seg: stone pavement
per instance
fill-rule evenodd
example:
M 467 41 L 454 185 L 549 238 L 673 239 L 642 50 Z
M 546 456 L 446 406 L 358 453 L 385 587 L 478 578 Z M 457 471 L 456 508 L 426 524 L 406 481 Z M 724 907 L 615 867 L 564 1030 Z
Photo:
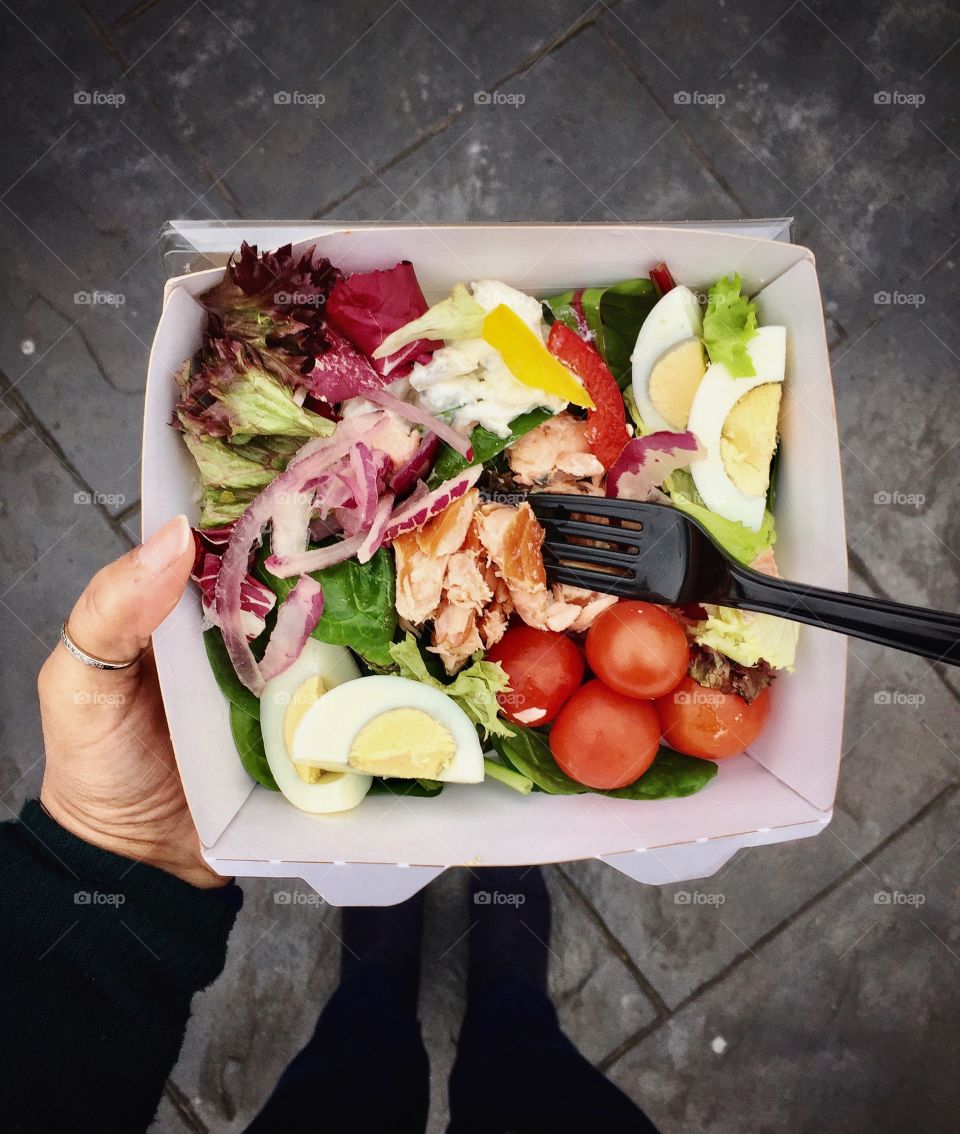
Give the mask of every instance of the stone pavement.
M 827 309 L 841 434 L 853 588 L 863 592 L 956 609 L 960 521 L 955 499 L 960 469 L 956 282 L 960 17 L 946 2 L 641 3 L 409 0 L 266 5 L 248 0 L 14 0 L 0 6 L 3 50 L 0 324 L 0 621 L 3 633 L 0 812 L 6 818 L 38 788 L 41 751 L 33 678 L 73 597 L 96 567 L 137 540 L 141 391 L 162 281 L 155 236 L 165 218 L 307 217 L 338 220 L 681 219 L 795 215 L 797 240 L 815 250 Z M 716 876 L 696 884 L 644 888 L 596 862 L 550 868 L 556 911 L 551 983 L 567 1031 L 669 1134 L 956 1129 L 960 958 L 958 673 L 859 643 L 851 649 L 844 762 L 835 820 L 818 839 L 742 852 Z M 242 1130 L 309 1029 L 337 974 L 336 911 L 274 904 L 274 883 L 250 881 L 224 977 L 200 998 L 154 1129 L 168 1133 Z M 449 871 L 429 890 L 422 1015 L 435 1073 L 432 1129 L 443 1129 L 443 1089 L 461 1013 L 467 922 L 461 874 Z

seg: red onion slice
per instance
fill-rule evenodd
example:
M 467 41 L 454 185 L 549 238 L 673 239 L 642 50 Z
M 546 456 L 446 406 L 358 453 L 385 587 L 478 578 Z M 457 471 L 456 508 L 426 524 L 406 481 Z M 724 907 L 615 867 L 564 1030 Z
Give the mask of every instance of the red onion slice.
M 305 551 L 297 555 L 282 559 L 272 556 L 268 557 L 265 564 L 268 570 L 277 577 L 284 578 L 329 567 L 352 557 L 362 545 L 367 533 L 361 532 L 328 546 Z
M 469 437 L 461 433 L 445 422 L 419 407 L 405 401 L 384 389 L 365 391 L 363 396 L 369 401 L 379 405 L 414 423 L 422 426 L 427 430 L 434 433 L 469 461 L 473 460 L 473 452 Z
M 279 609 L 276 622 L 260 665 L 261 675 L 266 683 L 281 674 L 298 658 L 306 642 L 319 622 L 324 606 L 323 590 L 321 584 L 308 575 L 303 575 L 289 593 Z
M 384 532 L 390 519 L 395 498 L 393 494 L 388 493 L 379 500 L 371 526 L 357 552 L 357 559 L 362 564 L 368 562 L 382 545 Z

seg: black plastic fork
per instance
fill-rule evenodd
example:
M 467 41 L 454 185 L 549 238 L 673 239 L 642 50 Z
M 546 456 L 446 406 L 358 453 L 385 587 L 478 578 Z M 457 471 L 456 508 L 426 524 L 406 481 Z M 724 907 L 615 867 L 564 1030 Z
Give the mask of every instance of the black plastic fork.
M 960 615 L 811 586 L 761 574 L 731 559 L 697 521 L 671 506 L 581 495 L 533 493 L 527 499 L 546 531 L 545 562 L 554 581 L 610 594 L 668 605 L 707 603 L 777 615 L 955 665 L 960 665 Z

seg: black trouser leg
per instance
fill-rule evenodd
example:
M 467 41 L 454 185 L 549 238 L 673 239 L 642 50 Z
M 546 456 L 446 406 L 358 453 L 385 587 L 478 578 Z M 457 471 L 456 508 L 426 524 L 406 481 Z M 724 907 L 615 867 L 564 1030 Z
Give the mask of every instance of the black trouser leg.
M 554 1007 L 543 990 L 521 976 L 506 974 L 499 980 L 486 980 L 472 988 L 449 1088 L 451 1119 L 447 1134 L 633 1134 L 656 1134 L 656 1129 L 639 1108 L 584 1057 L 560 1029 Z

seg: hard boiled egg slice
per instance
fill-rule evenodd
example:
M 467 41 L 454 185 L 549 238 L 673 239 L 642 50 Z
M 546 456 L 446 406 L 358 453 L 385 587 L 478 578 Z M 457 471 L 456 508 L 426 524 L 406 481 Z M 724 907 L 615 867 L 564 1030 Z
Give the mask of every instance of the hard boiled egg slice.
M 642 325 L 631 357 L 633 393 L 641 418 L 648 429 L 654 431 L 686 428 L 685 417 L 695 390 L 706 370 L 700 339 L 702 335 L 702 313 L 697 297 L 690 289 L 681 285 L 666 293 L 654 306 Z
M 284 672 L 266 684 L 260 698 L 260 720 L 266 756 L 272 773 L 283 795 L 299 809 L 314 813 L 331 813 L 353 808 L 365 797 L 372 781 L 369 775 L 325 771 L 313 766 L 295 762 L 291 755 L 293 737 L 299 723 L 311 706 L 328 695 L 328 691 L 360 677 L 360 671 L 347 648 L 323 643 L 309 637 L 297 660 Z
M 746 346 L 756 374 L 749 378 L 734 378 L 723 364 L 713 363 L 709 367 L 695 394 L 690 410 L 688 425 L 706 451 L 706 457 L 689 465 L 696 487 L 709 510 L 756 531 L 762 524 L 768 478 L 758 470 L 768 468 L 776 441 L 776 427 L 779 399 L 768 394 L 752 395 L 755 389 L 783 382 L 785 373 L 786 332 L 784 327 L 771 326 L 761 328 Z M 748 395 L 753 396 L 753 404 L 737 410 L 730 423 L 731 411 Z M 768 419 L 773 414 L 772 426 Z
M 292 753 L 295 761 L 325 770 L 404 778 L 421 778 L 460 783 L 478 783 L 484 779 L 482 749 L 473 723 L 453 700 L 439 690 L 409 679 L 392 675 L 374 675 L 341 685 L 327 693 L 306 710 L 293 734 Z

